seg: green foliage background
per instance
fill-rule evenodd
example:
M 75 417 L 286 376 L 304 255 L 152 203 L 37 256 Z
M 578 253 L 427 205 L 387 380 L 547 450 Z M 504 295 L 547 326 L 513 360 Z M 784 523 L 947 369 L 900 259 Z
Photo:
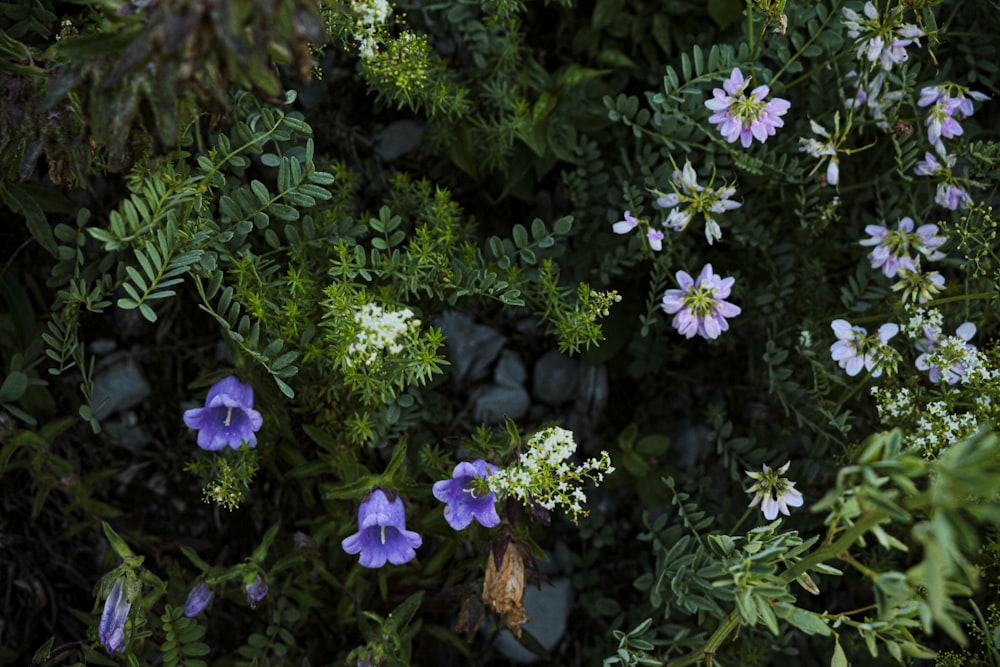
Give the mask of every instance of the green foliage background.
M 840 317 L 873 330 L 885 322 L 907 323 L 913 305 L 866 258 L 864 227 L 910 217 L 947 235 L 946 290 L 927 306 L 941 308 L 948 332 L 969 320 L 989 370 L 997 370 L 996 127 L 998 8 L 988 0 L 881 2 L 880 16 L 916 23 L 928 34 L 882 82 L 899 95 L 881 120 L 852 107 L 851 70 L 872 83 L 842 22 L 845 3 L 604 0 L 397 2 L 388 22 L 364 26 L 362 3 L 262 0 L 54 2 L 0 2 L 0 204 L 3 208 L 0 331 L 0 553 L 7 566 L 0 629 L 0 664 L 352 665 L 502 664 L 481 595 L 486 564 L 508 548 L 524 555 L 530 584 L 546 585 L 544 560 L 560 552 L 576 596 L 565 638 L 548 654 L 526 633 L 523 643 L 547 664 L 910 664 L 1000 664 L 1000 613 L 995 606 L 1000 442 L 993 430 L 1000 391 L 994 376 L 952 387 L 914 370 L 914 346 L 897 337 L 897 369 L 849 378 L 830 360 L 831 321 Z M 469 457 L 511 465 L 531 433 L 551 422 L 574 427 L 582 458 L 607 449 L 617 469 L 599 489 L 588 488 L 590 514 L 577 523 L 502 503 L 503 527 L 452 532 L 429 488 Z M 555 348 L 606 374 L 608 386 L 570 407 L 534 409 L 521 423 L 483 426 L 469 416 L 466 388 L 456 387 L 440 316 L 458 309 L 502 331 L 527 359 Z M 611 230 L 626 210 L 655 226 L 665 214 L 654 202 L 688 160 L 702 183 L 735 184 L 742 207 L 719 217 L 724 239 L 708 246 L 697 220 L 653 253 L 641 233 L 619 236 Z M 935 181 L 913 174 L 928 146 L 920 90 L 946 80 L 990 95 L 947 143 L 975 206 L 954 212 L 935 205 Z M 253 451 L 200 453 L 179 415 L 216 381 L 234 373 L 253 386 L 265 423 Z M 153 387 L 136 413 L 152 444 L 133 449 L 110 438 L 95 388 L 95 342 L 110 337 L 135 348 Z M 397 490 L 424 545 L 410 564 L 366 571 L 339 544 L 356 529 L 357 503 L 376 486 Z M 793 105 L 777 135 L 748 149 L 722 140 L 703 104 L 736 66 Z M 695 275 L 706 262 L 736 281 L 731 299 L 743 312 L 717 341 L 681 338 L 659 306 L 679 269 Z M 358 308 L 411 309 L 421 324 L 400 352 L 363 365 L 351 358 Z M 787 462 L 807 505 L 775 523 L 747 509 L 748 471 Z M 124 576 L 135 590 L 126 652 L 108 656 L 95 631 L 109 583 Z M 841 182 L 834 188 L 798 141 L 813 136 L 810 120 L 837 131 Z M 400 156 L 386 157 L 384 131 L 402 119 L 421 129 L 418 146 Z M 210 581 L 217 595 L 207 614 L 188 620 L 179 610 L 197 580 Z M 881 413 L 871 387 L 911 397 L 907 415 Z M 270 583 L 266 601 L 251 609 L 242 588 L 257 575 Z M 975 426 L 956 433 L 947 415 L 959 415 Z M 915 443 L 930 432 L 942 443 L 932 451 Z M 366 57 L 361 32 L 378 48 Z

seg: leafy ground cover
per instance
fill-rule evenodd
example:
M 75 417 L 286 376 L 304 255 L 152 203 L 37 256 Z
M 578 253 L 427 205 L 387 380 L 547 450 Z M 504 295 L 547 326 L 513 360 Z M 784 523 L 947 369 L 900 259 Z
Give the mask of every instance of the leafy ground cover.
M 550 665 L 1000 665 L 1000 609 L 997 604 L 1000 442 L 995 431 L 1000 395 L 997 299 L 997 6 L 986 0 L 875 2 L 512 1 L 147 0 L 0 2 L 0 205 L 4 215 L 0 294 L 1 665 L 498 665 L 527 660 Z

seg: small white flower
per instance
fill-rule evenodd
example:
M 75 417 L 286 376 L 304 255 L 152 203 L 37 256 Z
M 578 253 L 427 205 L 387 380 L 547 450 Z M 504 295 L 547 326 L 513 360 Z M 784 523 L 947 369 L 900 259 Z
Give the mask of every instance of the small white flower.
M 748 507 L 753 507 L 759 504 L 765 518 L 769 521 L 775 520 L 779 512 L 790 517 L 789 506 L 798 507 L 803 505 L 803 495 L 794 488 L 795 482 L 784 479 L 783 475 L 789 469 L 790 461 L 774 472 L 767 464 L 762 465 L 763 473 L 745 471 L 755 482 L 747 492 L 755 494 Z

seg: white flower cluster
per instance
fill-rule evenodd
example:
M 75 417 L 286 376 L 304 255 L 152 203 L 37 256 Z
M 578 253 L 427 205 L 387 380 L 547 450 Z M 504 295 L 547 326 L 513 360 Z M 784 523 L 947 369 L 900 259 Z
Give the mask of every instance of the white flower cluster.
M 909 417 L 915 409 L 913 393 L 908 389 L 904 388 L 894 391 L 876 386 L 872 386 L 870 393 L 875 398 L 878 414 L 884 423 L 893 420 L 901 420 Z
M 348 350 L 350 355 L 347 360 L 347 364 L 353 366 L 355 360 L 362 359 L 365 364 L 372 364 L 383 350 L 394 356 L 403 350 L 400 338 L 416 331 L 422 322 L 418 319 L 413 319 L 413 312 L 408 308 L 398 311 L 387 311 L 375 304 L 369 303 L 361 307 L 354 315 L 354 321 L 360 327 Z
M 354 38 L 358 43 L 361 57 L 367 61 L 377 56 L 378 28 L 387 21 L 392 12 L 392 7 L 387 0 L 352 0 L 351 9 L 356 18 L 354 32 Z
M 933 456 L 970 435 L 979 427 L 979 421 L 973 413 L 965 413 L 957 414 L 949 412 L 947 403 L 943 401 L 936 401 L 926 404 L 924 413 L 917 421 L 916 432 L 909 442 Z
M 587 515 L 582 506 L 588 499 L 582 488 L 586 479 L 600 485 L 605 475 L 614 471 L 607 451 L 602 451 L 600 457 L 589 459 L 578 465 L 566 462 L 575 453 L 577 446 L 571 431 L 555 426 L 539 431 L 531 437 L 515 463 L 497 472 L 489 478 L 489 488 L 499 496 L 512 496 L 528 505 L 537 505 L 551 512 L 560 504 L 573 515 L 574 523 L 580 514 Z
M 916 366 L 920 370 L 929 372 L 929 379 L 936 384 L 943 381 L 950 385 L 973 382 L 985 383 L 1000 378 L 1000 372 L 991 368 L 985 355 L 968 341 L 975 335 L 976 327 L 970 322 L 964 323 L 957 328 L 955 335 L 944 335 L 943 330 L 943 318 L 939 310 L 917 308 L 906 325 L 906 334 L 915 341 L 916 348 L 921 353 L 916 360 Z

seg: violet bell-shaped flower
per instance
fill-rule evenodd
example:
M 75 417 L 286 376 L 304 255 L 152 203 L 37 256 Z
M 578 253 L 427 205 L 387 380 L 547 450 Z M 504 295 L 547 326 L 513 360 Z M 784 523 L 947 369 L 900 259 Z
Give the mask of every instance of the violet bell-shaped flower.
M 210 388 L 206 397 L 205 407 L 186 410 L 183 417 L 186 426 L 198 430 L 197 445 L 203 449 L 215 452 L 227 446 L 238 450 L 245 443 L 252 448 L 257 445 L 256 432 L 262 427 L 263 419 L 260 413 L 253 409 L 254 396 L 252 386 L 241 382 L 233 375 L 219 381 Z
M 765 98 L 770 92 L 769 86 L 763 85 L 754 88 L 748 95 L 745 91 L 750 82 L 750 78 L 745 78 L 739 68 L 734 68 L 730 76 L 723 84 L 723 89 L 713 89 L 713 99 L 705 101 L 704 105 L 715 113 L 708 119 L 711 124 L 716 125 L 726 141 L 733 144 L 738 138 L 744 148 L 749 148 L 754 138 L 763 144 L 769 136 L 773 136 L 777 128 L 785 125 L 781 117 L 790 109 L 790 102 L 779 97 L 765 103 Z
M 183 609 L 183 615 L 189 618 L 193 618 L 198 615 L 206 608 L 213 598 L 214 593 L 207 583 L 203 581 L 197 584 L 190 592 L 185 602 Z
M 255 608 L 260 601 L 267 595 L 269 588 L 265 581 L 257 574 L 254 579 L 245 585 L 245 591 L 247 603 L 251 608 Z
M 394 495 L 392 499 L 381 489 L 375 489 L 362 502 L 358 511 L 358 532 L 342 540 L 342 547 L 347 554 L 360 554 L 360 565 L 369 568 L 377 568 L 383 566 L 387 561 L 396 565 L 407 563 L 415 557 L 415 549 L 421 547 L 422 539 L 418 533 L 406 529 L 405 518 L 405 510 L 401 499 Z
M 485 479 L 497 471 L 497 467 L 481 459 L 471 462 L 461 462 L 454 468 L 451 479 L 434 482 L 432 489 L 435 498 L 445 503 L 444 517 L 453 530 L 462 530 L 471 524 L 474 519 L 487 528 L 496 527 L 501 521 L 495 507 L 497 500 L 495 493 L 491 491 L 477 494 L 475 479 Z
M 101 644 L 107 649 L 109 653 L 122 652 L 125 644 L 125 627 L 131 606 L 131 602 L 128 597 L 124 578 L 117 578 L 113 584 L 106 600 L 98 630 L 98 634 Z

